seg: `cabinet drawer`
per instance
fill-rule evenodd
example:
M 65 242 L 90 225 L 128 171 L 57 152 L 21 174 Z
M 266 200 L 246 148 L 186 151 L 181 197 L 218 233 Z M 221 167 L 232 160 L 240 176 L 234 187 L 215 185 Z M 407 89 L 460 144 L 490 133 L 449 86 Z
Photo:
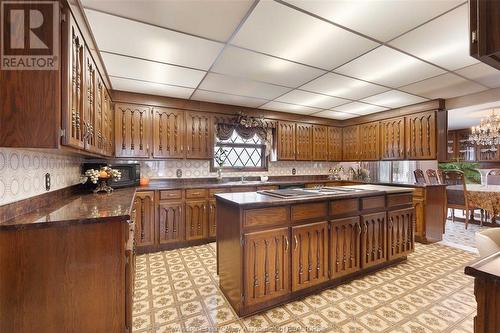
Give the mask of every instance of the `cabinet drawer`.
M 385 208 L 385 196 L 374 196 L 372 197 L 362 198 L 361 201 L 361 209 L 363 210 L 376 209 L 381 208 Z
M 331 201 L 330 204 L 330 215 L 335 216 L 340 216 L 355 215 L 359 213 L 359 199 L 355 198 L 356 199 L 348 199 Z
M 217 188 L 213 189 L 209 189 L 209 198 L 214 198 L 215 194 L 222 193 L 226 193 L 231 192 L 231 189 L 229 188 Z
M 165 191 L 160 191 L 160 200 L 183 199 L 182 198 L 182 190 L 163 190 Z
M 288 207 L 272 207 L 270 208 L 265 208 L 245 210 L 244 213 L 244 226 L 247 227 L 265 226 L 276 225 L 282 225 L 288 223 Z
M 325 200 L 325 202 L 313 203 L 299 204 L 291 206 L 291 221 L 298 221 L 319 218 L 325 219 L 328 216 L 327 203 Z
M 387 205 L 388 207 L 392 207 L 406 205 L 412 205 L 413 198 L 412 194 L 405 193 L 403 194 L 396 194 L 388 195 L 387 200 Z
M 244 186 L 240 187 L 235 187 L 231 189 L 231 192 L 254 192 L 256 191 L 256 187 L 252 186 Z
M 261 186 L 257 186 L 257 190 L 275 190 L 279 189 L 279 186 L 275 185 L 263 185 Z
M 208 194 L 208 193 L 207 189 L 190 189 L 186 190 L 186 199 L 202 198 L 206 198 Z

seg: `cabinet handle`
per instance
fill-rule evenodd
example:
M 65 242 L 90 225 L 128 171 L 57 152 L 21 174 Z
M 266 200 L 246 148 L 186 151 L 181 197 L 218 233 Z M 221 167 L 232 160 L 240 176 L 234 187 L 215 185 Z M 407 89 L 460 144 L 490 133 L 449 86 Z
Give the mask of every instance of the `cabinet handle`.
M 294 237 L 295 244 L 294 242 L 294 250 L 296 250 L 298 246 L 298 242 L 296 234 Z
M 285 236 L 285 252 L 288 252 L 289 245 L 289 241 L 287 236 Z

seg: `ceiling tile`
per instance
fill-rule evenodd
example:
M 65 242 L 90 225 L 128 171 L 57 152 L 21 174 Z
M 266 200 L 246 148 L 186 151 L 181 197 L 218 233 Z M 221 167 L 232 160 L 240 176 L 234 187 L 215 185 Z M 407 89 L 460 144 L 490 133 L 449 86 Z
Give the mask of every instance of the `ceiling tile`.
M 468 7 L 464 5 L 394 40 L 390 44 L 402 50 L 412 54 L 420 58 L 450 70 L 453 70 L 477 63 L 479 61 L 469 55 L 469 38 L 468 15 Z
M 328 73 L 300 87 L 301 90 L 304 90 L 321 93 L 334 96 L 351 99 L 359 99 L 385 91 L 389 90 L 388 88 L 363 81 L 351 78 L 341 75 L 333 73 Z
M 271 100 L 285 93 L 291 89 L 284 87 L 256 81 L 213 73 L 208 73 L 200 86 L 201 89 L 225 93 Z
M 329 110 L 325 110 L 314 114 L 312 115 L 316 117 L 321 117 L 333 119 L 341 120 L 359 117 L 359 115 Z
M 92 10 L 86 10 L 85 12 L 97 42 L 99 50 L 126 55 L 162 62 L 206 70 L 211 66 L 222 49 L 224 44 L 200 38 L 141 23 Z
M 382 46 L 372 51 L 335 70 L 336 72 L 372 82 L 385 85 L 394 88 L 441 74 L 445 72 L 439 68 L 385 46 Z
M 395 108 L 407 105 L 423 102 L 428 99 L 424 98 L 399 91 L 395 90 L 390 91 L 368 97 L 360 101 L 364 102 L 382 106 L 391 108 Z
M 448 73 L 400 88 L 401 90 L 429 98 L 449 98 L 466 95 L 488 89 L 478 84 L 464 79 L 454 74 Z
M 327 109 L 343 104 L 350 102 L 349 100 L 329 96 L 321 94 L 317 94 L 299 90 L 293 90 L 275 100 L 277 101 L 301 105 L 320 108 Z
M 394 1 L 352 0 L 336 1 L 314 0 L 284 0 L 287 2 L 338 24 L 354 30 L 381 41 L 385 42 L 443 13 L 464 2 L 463 0 L 442 0 Z
M 500 71 L 490 66 L 483 63 L 479 63 L 456 71 L 455 72 L 463 76 L 476 81 L 491 88 L 495 88 L 500 87 Z
M 292 104 L 283 103 L 281 102 L 271 101 L 266 104 L 261 106 L 260 108 L 265 109 L 283 112 L 296 113 L 298 114 L 309 115 L 316 112 L 323 110 L 321 109 L 304 106 Z
M 116 0 L 81 0 L 84 7 L 91 8 L 148 23 L 221 41 L 227 41 L 245 15 L 252 5 L 253 0 L 241 0 L 235 1 L 219 0 L 161 1 L 139 0 L 121 0 L 118 5 Z
M 249 107 L 257 107 L 267 102 L 267 100 L 255 98 L 240 96 L 208 91 L 198 89 L 193 95 L 191 99 L 195 100 L 226 104 L 242 106 Z
M 158 83 L 182 86 L 195 88 L 204 76 L 206 72 L 168 65 L 159 63 L 106 53 L 101 53 L 108 75 L 153 82 Z
M 254 80 L 277 84 L 294 88 L 324 73 L 324 71 L 276 58 L 234 47 L 227 47 L 212 69 L 215 72 L 248 78 Z
M 138 93 L 147 94 L 180 98 L 188 99 L 191 95 L 194 89 L 149 82 L 135 80 L 129 79 L 110 76 L 111 83 L 114 90 L 118 90 Z
M 334 111 L 338 111 L 348 113 L 360 115 L 362 115 L 374 113 L 386 110 L 388 110 L 388 108 L 378 106 L 359 102 L 353 102 L 348 104 L 347 104 L 336 107 L 333 108 Z
M 240 29 L 231 43 L 243 47 L 283 58 L 329 70 L 334 68 L 374 48 L 380 44 L 311 16 L 274 1 L 260 1 L 249 17 Z

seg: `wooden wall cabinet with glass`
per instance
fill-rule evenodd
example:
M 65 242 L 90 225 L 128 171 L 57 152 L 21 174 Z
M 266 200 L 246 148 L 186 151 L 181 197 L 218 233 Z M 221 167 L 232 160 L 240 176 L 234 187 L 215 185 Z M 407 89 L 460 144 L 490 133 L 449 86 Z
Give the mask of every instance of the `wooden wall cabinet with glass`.
M 359 140 L 360 160 L 380 160 L 379 149 L 380 143 L 379 122 L 372 122 L 360 125 L 359 126 Z
M 327 132 L 328 157 L 327 160 L 332 161 L 342 161 L 342 128 L 338 127 L 328 127 Z
M 360 147 L 359 126 L 357 125 L 345 127 L 344 126 L 342 135 L 343 143 L 343 149 L 342 147 L 343 155 L 343 161 L 355 161 L 359 160 L 360 156 L 359 151 Z
M 406 159 L 425 159 L 429 160 L 437 158 L 437 150 L 436 152 L 437 145 L 436 138 L 437 140 L 436 130 L 437 132 L 436 123 L 436 111 L 431 111 L 410 115 L 405 118 L 406 151 Z
M 296 124 L 293 122 L 283 121 L 279 121 L 277 129 L 277 160 L 295 160 L 296 156 Z
M 381 160 L 401 160 L 405 158 L 405 122 L 404 117 L 400 117 L 381 121 L 380 124 Z

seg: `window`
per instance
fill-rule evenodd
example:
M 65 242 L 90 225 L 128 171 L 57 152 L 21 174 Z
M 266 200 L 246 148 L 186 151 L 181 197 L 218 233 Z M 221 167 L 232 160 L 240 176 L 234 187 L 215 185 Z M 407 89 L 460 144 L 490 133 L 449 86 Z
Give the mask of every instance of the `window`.
M 266 170 L 266 162 L 265 153 L 266 147 L 264 142 L 255 134 L 251 139 L 246 140 L 241 137 L 234 130 L 232 136 L 227 140 L 222 140 L 216 139 L 216 143 L 214 149 L 214 158 L 212 161 L 212 168 L 221 166 L 222 169 L 240 171 L 249 171 Z

